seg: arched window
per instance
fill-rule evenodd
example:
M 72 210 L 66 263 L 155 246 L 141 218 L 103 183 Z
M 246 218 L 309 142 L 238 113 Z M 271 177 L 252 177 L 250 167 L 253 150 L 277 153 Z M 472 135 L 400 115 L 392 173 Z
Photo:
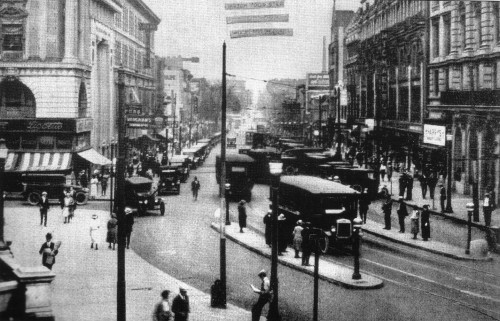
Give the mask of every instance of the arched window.
M 18 80 L 5 79 L 0 84 L 0 118 L 36 118 L 36 105 L 34 95 L 28 87 Z

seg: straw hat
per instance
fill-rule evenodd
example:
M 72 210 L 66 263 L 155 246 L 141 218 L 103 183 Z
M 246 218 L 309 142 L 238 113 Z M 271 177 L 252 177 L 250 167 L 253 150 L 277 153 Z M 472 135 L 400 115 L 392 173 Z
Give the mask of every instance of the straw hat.
M 282 212 L 278 217 L 278 220 L 286 220 L 286 218 Z

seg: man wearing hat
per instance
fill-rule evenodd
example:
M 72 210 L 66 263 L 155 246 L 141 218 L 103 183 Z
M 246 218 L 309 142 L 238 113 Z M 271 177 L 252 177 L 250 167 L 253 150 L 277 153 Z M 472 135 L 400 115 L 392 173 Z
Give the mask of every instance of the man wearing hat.
M 126 241 L 126 248 L 129 249 L 131 235 L 133 227 L 134 221 L 133 213 L 131 208 L 130 207 L 126 207 L 124 211 L 125 213 L 124 226 Z
M 265 225 L 265 241 L 268 246 L 271 246 L 272 240 L 272 236 L 271 238 L 272 232 L 272 211 L 273 210 L 269 209 L 266 214 L 263 218 L 263 222 Z
M 490 226 L 491 222 L 491 216 L 493 208 L 492 203 L 491 195 L 488 191 L 485 195 L 483 202 L 483 211 L 485 226 Z
M 400 196 L 399 199 L 400 206 L 398 210 L 397 211 L 400 228 L 400 233 L 405 233 L 405 217 L 408 216 L 408 213 L 406 205 L 404 202 L 403 197 Z
M 441 183 L 438 185 L 440 189 L 440 200 L 441 212 L 444 213 L 445 209 L 446 191 L 446 190 L 442 183 Z
M 285 215 L 282 213 L 277 217 L 278 223 L 278 255 L 283 255 L 282 252 L 286 252 L 287 246 L 288 245 L 289 233 L 288 227 Z
M 252 321 L 259 321 L 263 307 L 271 300 L 271 296 L 270 281 L 265 270 L 261 270 L 258 275 L 261 279 L 261 285 L 260 290 L 253 287 L 255 293 L 259 294 L 259 298 L 257 302 L 253 305 L 252 310 Z
M 49 207 L 50 207 L 49 202 L 46 191 L 44 191 L 43 190 L 42 195 L 38 203 L 40 210 L 40 224 L 41 226 L 44 221 L 44 226 L 47 226 L 47 215 Z
M 245 206 L 246 202 L 245 200 L 241 200 L 239 203 L 238 208 L 238 220 L 240 229 L 240 233 L 244 233 L 243 228 L 246 228 L 247 224 L 246 223 L 247 219 L 246 208 Z
M 175 315 L 174 317 L 174 321 L 187 321 L 188 319 L 188 314 L 190 313 L 190 309 L 189 298 L 187 294 L 187 290 L 183 287 L 179 287 L 179 294 L 173 299 L 172 306 L 172 311 Z
M 423 206 L 423 209 L 421 213 L 421 229 L 422 237 L 424 241 L 428 241 L 428 238 L 430 238 L 430 216 L 429 205 L 427 204 Z

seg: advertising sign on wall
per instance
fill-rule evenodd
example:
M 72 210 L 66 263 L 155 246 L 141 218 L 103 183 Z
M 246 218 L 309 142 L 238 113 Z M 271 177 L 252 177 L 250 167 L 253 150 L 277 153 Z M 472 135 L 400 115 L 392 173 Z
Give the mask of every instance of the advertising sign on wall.
M 425 143 L 440 146 L 445 146 L 446 140 L 446 127 L 444 126 L 432 125 L 428 124 L 424 124 L 423 143 Z
M 307 86 L 309 90 L 317 88 L 318 89 L 328 89 L 330 84 L 329 74 L 327 73 L 308 73 L 307 76 Z
M 282 0 L 278 0 L 280 1 L 276 1 L 254 2 L 248 2 L 230 3 L 226 3 L 225 5 L 225 9 L 228 10 L 239 10 L 256 9 L 277 8 L 283 8 L 286 1 Z
M 293 36 L 293 29 L 289 28 L 261 28 L 259 29 L 252 29 L 230 30 L 230 37 L 233 38 L 254 37 L 269 36 Z

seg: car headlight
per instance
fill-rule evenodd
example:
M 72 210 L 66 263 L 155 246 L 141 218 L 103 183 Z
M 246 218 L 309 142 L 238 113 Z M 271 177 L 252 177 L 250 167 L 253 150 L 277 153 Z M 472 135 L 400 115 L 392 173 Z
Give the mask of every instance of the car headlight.
M 146 200 L 145 199 L 144 204 L 148 204 L 148 200 Z
M 332 227 L 331 230 L 332 233 L 336 233 L 336 228 L 334 227 Z
M 162 183 L 162 186 L 165 186 L 165 183 Z

